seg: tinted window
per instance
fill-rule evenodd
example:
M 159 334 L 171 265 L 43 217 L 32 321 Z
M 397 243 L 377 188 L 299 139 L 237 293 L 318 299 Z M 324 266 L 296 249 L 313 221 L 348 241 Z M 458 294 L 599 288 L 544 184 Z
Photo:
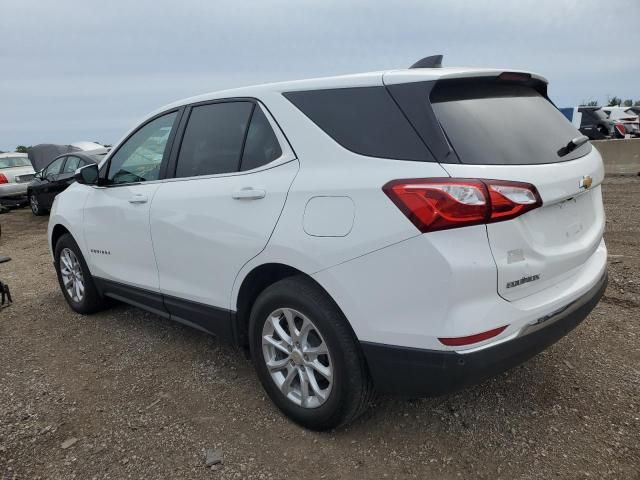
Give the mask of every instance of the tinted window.
M 557 152 L 573 138 L 581 135 L 575 128 L 546 98 L 531 87 L 509 84 L 498 84 L 494 82 L 455 82 L 451 84 L 444 83 L 436 86 L 431 96 L 433 108 L 443 128 L 456 151 L 462 163 L 475 164 L 540 164 L 571 160 L 582 156 L 590 151 L 591 145 L 587 143 L 561 158 Z
M 384 87 L 362 87 L 352 88 L 291 92 L 283 94 L 289 100 L 326 133 L 342 146 L 356 153 L 368 156 L 396 159 L 417 160 L 430 160 L 431 158 L 426 148 Z
M 48 165 L 43 172 L 45 177 L 48 175 L 56 175 L 60 173 L 61 169 L 66 158 L 67 157 L 60 157 L 55 160 Z
M 109 171 L 107 178 L 113 184 L 129 183 L 155 180 L 159 178 L 160 168 L 167 144 L 177 113 L 173 112 L 158 118 L 148 123 L 131 136 L 118 150 L 110 160 Z
M 225 102 L 194 107 L 191 111 L 181 145 L 177 163 L 176 177 L 185 177 L 225 173 L 238 171 L 245 134 L 253 106 L 251 102 Z
M 76 170 L 81 166 L 82 166 L 82 162 L 80 158 L 75 156 L 68 156 L 62 173 L 68 174 L 66 173 L 75 173 Z
M 266 116 L 260 107 L 256 106 L 252 115 L 250 125 L 247 134 L 241 164 L 241 170 L 250 170 L 266 164 L 276 159 L 282 155 L 282 151 L 279 144 L 276 136 Z

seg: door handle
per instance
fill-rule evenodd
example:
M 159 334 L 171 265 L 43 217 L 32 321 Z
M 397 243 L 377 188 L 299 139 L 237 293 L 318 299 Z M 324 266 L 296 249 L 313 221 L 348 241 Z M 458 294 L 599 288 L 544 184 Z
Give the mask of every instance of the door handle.
M 255 189 L 251 187 L 246 187 L 235 191 L 231 194 L 233 199 L 251 199 L 249 200 L 258 199 L 263 199 L 266 195 L 266 191 L 261 189 Z
M 127 201 L 132 204 L 142 204 L 147 203 L 148 199 L 147 195 L 141 194 L 135 194 Z

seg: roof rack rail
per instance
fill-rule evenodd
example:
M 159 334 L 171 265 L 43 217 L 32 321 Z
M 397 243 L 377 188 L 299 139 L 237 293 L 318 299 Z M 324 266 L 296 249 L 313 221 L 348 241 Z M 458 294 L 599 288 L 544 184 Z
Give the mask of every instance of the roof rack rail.
M 443 55 L 433 55 L 431 56 L 425 57 L 421 59 L 412 65 L 409 69 L 422 68 L 442 68 L 442 63 Z

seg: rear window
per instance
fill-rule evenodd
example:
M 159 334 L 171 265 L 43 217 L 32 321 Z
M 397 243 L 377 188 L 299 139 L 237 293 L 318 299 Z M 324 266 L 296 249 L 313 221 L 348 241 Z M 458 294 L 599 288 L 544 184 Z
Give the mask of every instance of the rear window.
M 367 156 L 393 159 L 423 161 L 434 161 L 426 147 L 384 87 L 359 87 L 351 88 L 316 90 L 284 93 L 284 96 L 290 101 L 319 127 L 339 144 L 350 151 Z
M 557 108 L 537 91 L 531 87 L 513 84 L 503 84 L 492 81 L 475 81 L 441 82 L 435 85 L 430 98 L 435 113 L 461 162 L 470 164 L 515 165 L 544 164 L 571 160 L 586 155 L 591 149 L 589 142 L 561 158 L 557 151 L 574 138 L 581 135 Z
M 18 167 L 22 167 L 31 166 L 30 160 L 26 157 L 4 157 L 0 159 L 0 169 Z

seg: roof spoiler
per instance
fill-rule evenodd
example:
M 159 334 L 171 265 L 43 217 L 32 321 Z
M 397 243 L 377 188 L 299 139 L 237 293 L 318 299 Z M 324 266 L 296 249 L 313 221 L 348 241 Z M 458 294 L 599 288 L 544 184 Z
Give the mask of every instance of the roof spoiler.
M 433 55 L 431 56 L 425 57 L 421 59 L 412 65 L 409 69 L 424 68 L 441 68 L 442 66 L 443 55 Z

